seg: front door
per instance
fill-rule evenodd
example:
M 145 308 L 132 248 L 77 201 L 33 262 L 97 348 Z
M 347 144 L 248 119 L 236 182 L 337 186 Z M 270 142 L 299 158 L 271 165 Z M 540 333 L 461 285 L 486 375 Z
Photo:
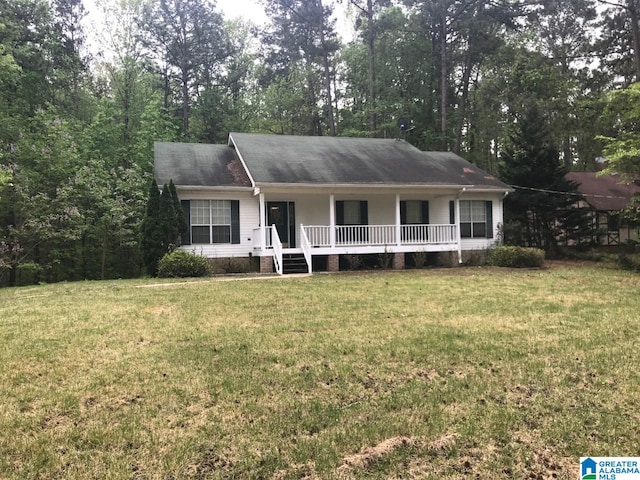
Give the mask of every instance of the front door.
M 295 248 L 295 211 L 293 202 L 267 202 L 267 224 L 270 226 L 274 224 L 284 248 Z

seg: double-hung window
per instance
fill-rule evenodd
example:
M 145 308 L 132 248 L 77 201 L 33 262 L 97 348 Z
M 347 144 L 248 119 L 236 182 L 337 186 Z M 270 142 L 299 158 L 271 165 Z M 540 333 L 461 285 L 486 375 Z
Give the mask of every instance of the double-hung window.
M 191 212 L 191 242 L 195 244 L 212 244 L 231 243 L 231 201 L 227 200 L 191 200 L 190 204 Z
M 493 234 L 492 215 L 491 209 L 492 207 L 492 202 L 476 200 L 460 200 L 460 233 L 462 238 L 492 238 Z

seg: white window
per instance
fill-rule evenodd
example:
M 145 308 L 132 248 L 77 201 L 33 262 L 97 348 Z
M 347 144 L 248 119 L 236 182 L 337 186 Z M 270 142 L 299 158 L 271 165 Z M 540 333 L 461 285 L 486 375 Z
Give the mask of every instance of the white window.
M 487 205 L 489 202 L 474 200 L 460 200 L 460 232 L 462 238 L 487 238 L 487 234 L 488 230 L 487 225 Z
M 191 241 L 193 244 L 226 243 L 231 243 L 231 201 L 227 200 L 191 200 Z

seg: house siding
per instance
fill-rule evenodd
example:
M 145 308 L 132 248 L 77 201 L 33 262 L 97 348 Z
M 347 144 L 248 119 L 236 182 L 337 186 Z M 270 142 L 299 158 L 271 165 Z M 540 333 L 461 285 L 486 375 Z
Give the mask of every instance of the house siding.
M 259 227 L 259 204 L 258 199 L 249 192 L 217 192 L 194 190 L 183 190 L 177 189 L 179 200 L 239 200 L 239 211 L 240 243 L 236 244 L 197 244 L 185 245 L 180 249 L 208 257 L 214 258 L 233 257 L 248 257 L 253 251 L 253 239 L 254 229 Z
M 491 238 L 465 238 L 461 239 L 462 250 L 484 250 L 492 247 L 499 241 L 500 235 L 500 227 L 503 217 L 503 209 L 502 195 L 499 196 L 490 194 L 473 194 L 469 193 L 461 196 L 461 200 L 473 200 L 492 201 L 493 234 Z
M 456 199 L 454 195 L 450 196 L 437 197 L 428 199 L 429 201 L 429 216 L 430 223 L 435 224 L 450 224 L 449 211 L 449 202 Z
M 199 244 L 185 245 L 181 249 L 212 258 L 243 257 L 258 254 L 255 249 L 254 229 L 259 228 L 259 198 L 250 192 L 216 192 L 209 190 L 178 190 L 178 195 L 181 200 L 238 200 L 240 217 L 240 244 Z M 330 193 L 299 193 L 271 191 L 265 194 L 265 202 L 278 201 L 294 202 L 296 210 L 296 233 L 301 225 L 329 225 Z M 334 193 L 334 201 L 351 200 L 367 200 L 369 225 L 393 225 L 396 221 L 396 193 L 379 194 L 368 190 L 356 193 Z M 466 193 L 459 198 L 466 200 L 492 200 L 493 238 L 462 239 L 461 244 L 462 250 L 482 250 L 492 247 L 499 239 L 499 226 L 503 218 L 502 195 L 487 193 Z M 457 198 L 453 192 L 426 192 L 414 191 L 400 193 L 400 200 L 420 200 L 429 202 L 429 220 L 431 224 L 449 224 L 449 203 Z M 415 251 L 424 247 L 416 246 Z

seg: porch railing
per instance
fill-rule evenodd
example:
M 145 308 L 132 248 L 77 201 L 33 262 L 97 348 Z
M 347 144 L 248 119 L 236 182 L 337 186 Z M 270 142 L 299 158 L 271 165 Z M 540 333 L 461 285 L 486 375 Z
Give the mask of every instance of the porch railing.
M 283 246 L 281 241 L 277 232 L 276 226 L 272 224 L 271 228 L 265 229 L 272 234 L 270 236 L 274 254 L 273 253 L 273 258 L 275 269 L 277 274 L 282 275 L 283 273 Z
M 315 226 L 305 225 L 302 229 L 306 234 L 310 244 L 315 247 L 331 247 L 330 230 L 330 226 Z
M 435 224 L 431 225 L 401 225 L 401 243 L 413 245 L 416 244 L 448 244 L 457 243 L 457 234 L 455 225 L 447 224 Z
M 420 225 L 401 225 L 400 232 L 400 242 L 397 241 L 396 225 L 371 225 L 335 226 L 335 246 L 391 245 L 399 244 L 404 245 L 457 244 L 457 237 L 456 226 L 451 224 L 422 224 Z M 306 225 L 302 229 L 307 235 L 311 247 L 331 247 L 331 226 L 314 226 Z

